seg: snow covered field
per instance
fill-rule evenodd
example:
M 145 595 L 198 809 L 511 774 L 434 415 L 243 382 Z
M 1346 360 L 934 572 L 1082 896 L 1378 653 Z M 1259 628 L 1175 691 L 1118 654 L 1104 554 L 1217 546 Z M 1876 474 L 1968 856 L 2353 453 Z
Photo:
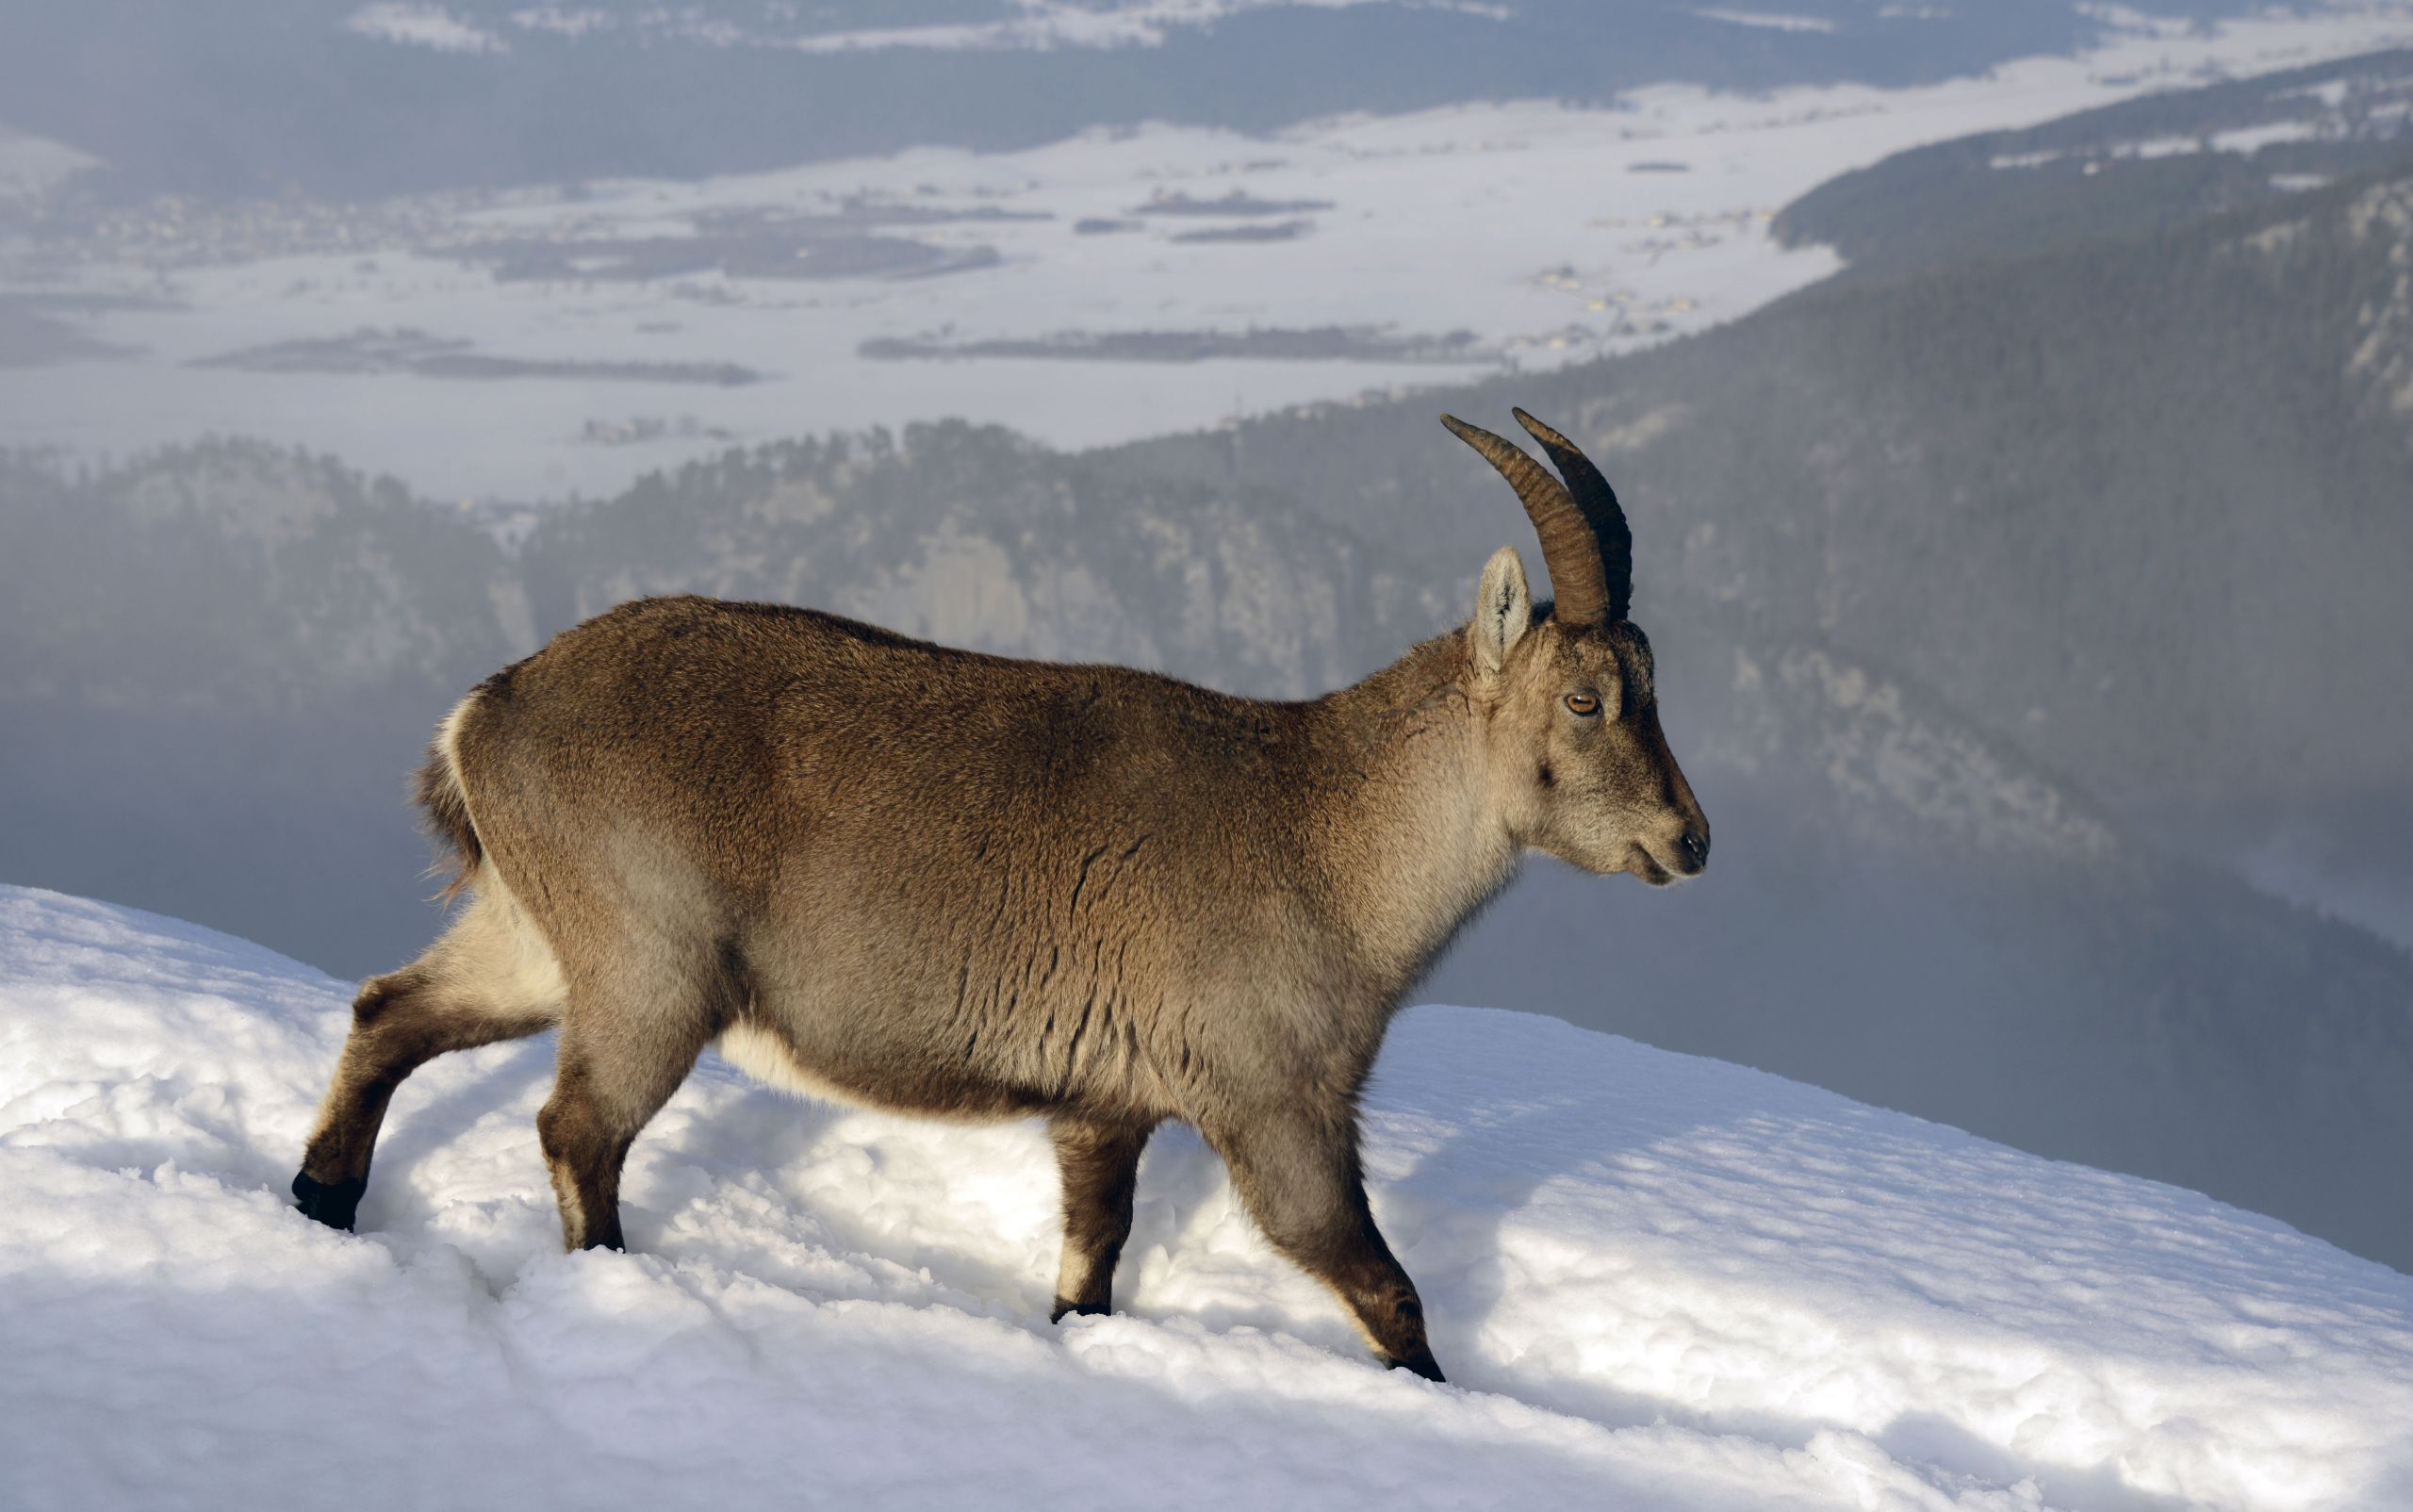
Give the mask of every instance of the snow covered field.
M 123 353 L 0 371 L 0 440 L 112 453 L 210 432 L 250 434 L 330 451 L 439 497 L 535 499 L 614 491 L 642 471 L 746 441 L 946 416 L 1002 422 L 1059 445 L 1099 445 L 1292 404 L 1589 357 L 1726 321 L 1833 270 L 1830 253 L 1775 247 L 1765 218 L 1827 177 L 1922 142 L 2047 118 L 2139 93 L 2413 41 L 2413 6 L 2388 3 L 2255 17 L 2198 35 L 2130 14 L 2110 45 L 2080 58 L 2033 58 L 1980 77 L 1896 91 L 1854 85 L 1743 97 L 1672 86 L 1638 91 L 1606 111 L 1514 103 L 1315 124 L 1268 139 L 1174 126 L 1092 135 L 1022 153 L 923 152 L 692 183 L 616 182 L 494 197 L 362 207 L 342 250 L 199 257 L 190 228 L 121 245 L 115 259 L 70 267 L 0 253 L 0 289 L 77 299 L 74 319 Z M 503 280 L 462 249 L 482 239 L 690 239 L 720 221 L 865 211 L 986 215 L 984 219 L 871 226 L 953 254 L 993 253 L 989 265 L 930 276 L 785 277 L 707 270 L 636 280 L 572 276 Z M 1183 364 L 1018 358 L 891 362 L 859 354 L 866 340 L 1033 340 L 1060 335 L 1380 327 L 1407 337 L 1472 333 L 1469 362 L 1216 360 Z M 403 329 L 505 361 L 740 365 L 763 381 L 731 386 L 627 376 L 432 377 L 400 370 L 342 375 L 193 366 L 247 348 Z M 1237 193 L 1255 205 L 1313 207 L 1210 215 L 1194 207 Z M 1179 239 L 1195 232 L 1257 234 L 1294 222 L 1296 233 L 1272 239 Z
M 0 1504 L 12 1508 L 399 1506 L 1606 1506 L 1644 1508 L 2404 1508 L 2413 1492 L 2413 1280 L 2188 1192 L 2045 1161 L 1766 1076 L 1503 1012 L 1426 1007 L 1403 1017 L 1381 1066 L 1370 1126 L 1379 1214 L 1424 1293 L 1449 1389 L 1374 1369 L 1327 1297 L 1266 1251 L 1193 1137 L 1163 1133 L 1148 1155 L 1117 1317 L 1046 1324 L 1056 1241 L 1052 1165 L 1034 1127 L 962 1129 L 832 1110 L 750 1087 L 710 1060 L 637 1145 L 626 1187 L 633 1255 L 564 1255 L 531 1124 L 550 1063 L 543 1042 L 439 1061 L 400 1095 L 356 1238 L 293 1213 L 283 1192 L 345 1022 L 346 988 L 260 948 L 161 918 L 39 892 L 0 887 Z

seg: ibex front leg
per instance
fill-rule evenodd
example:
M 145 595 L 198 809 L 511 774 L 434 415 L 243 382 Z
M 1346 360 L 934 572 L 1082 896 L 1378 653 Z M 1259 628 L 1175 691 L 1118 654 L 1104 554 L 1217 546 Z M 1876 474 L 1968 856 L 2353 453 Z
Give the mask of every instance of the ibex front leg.
M 1138 1164 L 1154 1126 L 1102 1124 L 1065 1117 L 1051 1126 L 1061 1175 L 1064 1229 L 1062 1254 L 1051 1322 L 1070 1314 L 1106 1314 L 1111 1311 L 1111 1278 L 1132 1224 Z
M 1200 1130 L 1224 1159 L 1242 1201 L 1275 1248 L 1337 1292 L 1384 1362 L 1437 1382 L 1444 1379 L 1427 1341 L 1420 1298 L 1373 1222 L 1363 1187 L 1354 1110 L 1345 1104 L 1326 1108 L 1294 1107 L 1221 1118 Z

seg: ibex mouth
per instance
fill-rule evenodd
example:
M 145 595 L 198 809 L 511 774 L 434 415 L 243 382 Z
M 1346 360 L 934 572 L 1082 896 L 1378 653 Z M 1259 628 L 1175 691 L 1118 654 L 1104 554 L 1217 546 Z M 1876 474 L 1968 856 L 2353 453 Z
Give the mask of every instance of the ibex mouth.
M 1661 863 L 1648 848 L 1638 843 L 1630 847 L 1626 870 L 1652 887 L 1665 887 L 1678 879 L 1676 873 Z

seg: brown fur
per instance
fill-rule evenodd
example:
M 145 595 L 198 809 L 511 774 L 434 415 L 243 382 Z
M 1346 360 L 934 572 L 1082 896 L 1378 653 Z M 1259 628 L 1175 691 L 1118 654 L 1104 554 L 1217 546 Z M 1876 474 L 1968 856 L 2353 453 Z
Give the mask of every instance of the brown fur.
M 437 900 L 450 903 L 468 888 L 484 852 L 445 752 L 432 747 L 415 780 L 415 798 L 431 831 L 451 853 L 451 872 Z
M 391 1089 L 432 1054 L 561 1025 L 558 1078 L 538 1124 L 571 1246 L 620 1243 L 616 1189 L 629 1144 L 717 1035 L 806 1087 L 872 1106 L 951 1118 L 1047 1117 L 1056 1134 L 1067 1223 L 1056 1312 L 1107 1310 L 1147 1132 L 1168 1118 L 1200 1129 L 1272 1244 L 1339 1295 L 1385 1359 L 1437 1378 L 1415 1289 L 1374 1227 L 1359 1172 L 1356 1103 L 1391 1014 L 1436 953 L 1533 848 L 1658 882 L 1700 869 L 1708 830 L 1659 731 L 1648 644 L 1632 625 L 1564 627 L 1532 609 L 1520 565 L 1505 551 L 1487 567 L 1474 624 L 1423 643 L 1366 682 L 1304 703 L 1246 700 L 1129 668 L 1012 661 L 938 647 L 807 610 L 686 598 L 636 600 L 577 627 L 472 694 L 446 723 L 420 788 L 431 820 L 456 848 L 473 901 L 420 961 L 368 984 L 297 1192 L 361 1182 Z

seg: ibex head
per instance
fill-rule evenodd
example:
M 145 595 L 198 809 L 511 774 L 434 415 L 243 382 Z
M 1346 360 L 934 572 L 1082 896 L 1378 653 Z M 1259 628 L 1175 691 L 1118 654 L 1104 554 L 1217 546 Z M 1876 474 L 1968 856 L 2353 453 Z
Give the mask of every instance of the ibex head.
M 1631 872 L 1655 886 L 1702 871 L 1711 841 L 1708 823 L 1664 736 L 1657 709 L 1650 642 L 1631 620 L 1632 539 L 1622 510 L 1600 471 L 1563 435 L 1518 408 L 1516 418 L 1549 453 L 1564 483 L 1504 438 L 1445 415 L 1442 423 L 1484 456 L 1512 485 L 1536 528 L 1556 601 L 1547 615 L 1535 616 L 1521 560 L 1513 547 L 1497 551 L 1484 569 L 1470 636 L 1476 700 L 1485 711 L 1495 800 L 1518 841 L 1596 873 Z

